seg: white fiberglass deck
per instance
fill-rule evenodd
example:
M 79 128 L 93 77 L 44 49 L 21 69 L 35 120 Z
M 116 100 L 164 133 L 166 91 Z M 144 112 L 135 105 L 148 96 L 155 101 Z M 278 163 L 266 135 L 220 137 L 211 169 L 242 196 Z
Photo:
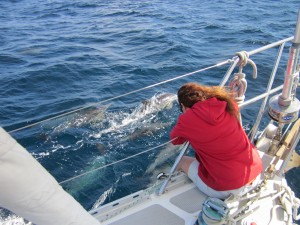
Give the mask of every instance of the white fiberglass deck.
M 141 191 L 125 197 L 121 199 L 103 206 L 89 212 L 102 223 L 100 224 L 111 225 L 189 225 L 193 225 L 196 220 L 199 213 L 201 211 L 203 202 L 207 199 L 207 196 L 200 192 L 190 180 L 183 174 L 179 174 L 170 181 L 164 194 L 159 196 L 154 193 L 149 195 L 150 190 Z M 272 200 L 270 200 L 266 197 L 264 201 L 265 206 L 269 205 L 271 207 L 259 208 L 250 220 L 258 222 L 256 218 L 261 218 L 258 224 L 268 224 L 272 216 L 269 209 L 272 208 Z M 266 167 L 271 162 L 272 158 L 265 154 L 261 154 L 264 166 Z
M 113 202 L 102 209 L 98 211 L 93 211 L 94 216 L 103 224 L 116 225 L 136 225 L 140 224 L 147 225 L 178 225 L 193 224 L 195 221 L 204 201 L 207 197 L 202 193 L 188 180 L 186 176 L 182 174 L 173 180 L 174 186 L 171 184 L 165 194 L 158 196 L 156 194 L 148 195 L 142 192 L 138 192 L 117 202 Z M 125 212 L 127 213 L 120 213 L 130 207 L 132 207 Z M 114 218 L 107 219 L 112 216 Z M 125 200 L 127 203 L 123 204 Z M 119 213 L 121 214 L 114 216 Z

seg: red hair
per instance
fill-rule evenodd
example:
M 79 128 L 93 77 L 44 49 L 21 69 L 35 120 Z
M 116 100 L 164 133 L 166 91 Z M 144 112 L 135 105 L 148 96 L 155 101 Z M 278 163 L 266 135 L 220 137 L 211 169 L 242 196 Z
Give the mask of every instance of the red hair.
M 223 87 L 219 86 L 203 86 L 196 83 L 186 83 L 179 89 L 177 94 L 179 103 L 180 105 L 181 103 L 185 106 L 191 108 L 196 102 L 203 101 L 210 98 L 215 97 L 220 100 L 228 102 L 227 103 L 226 111 L 235 116 L 238 117 L 238 115 L 239 111 L 232 94 Z

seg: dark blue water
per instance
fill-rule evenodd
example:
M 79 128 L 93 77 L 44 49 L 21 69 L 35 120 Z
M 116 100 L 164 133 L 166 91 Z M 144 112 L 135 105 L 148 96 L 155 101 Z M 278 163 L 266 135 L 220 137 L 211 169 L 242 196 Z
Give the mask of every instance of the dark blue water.
M 148 112 L 137 112 L 141 102 L 147 99 L 154 99 L 157 93 L 175 93 L 182 84 L 188 81 L 196 81 L 208 84 L 218 84 L 227 69 L 223 68 L 212 71 L 200 76 L 188 77 L 158 86 L 101 104 L 95 104 L 107 99 L 193 71 L 233 57 L 236 51 L 251 50 L 284 38 L 294 35 L 295 24 L 300 4 L 299 0 L 279 1 L 221 1 L 194 1 L 190 0 L 168 1 L 143 1 L 55 0 L 1 0 L 0 5 L 0 125 L 9 131 L 76 109 L 93 104 L 93 106 L 64 117 L 42 123 L 24 130 L 11 133 L 59 182 L 96 168 L 122 159 L 167 141 L 169 132 L 179 113 L 176 105 Z M 91 209 L 95 203 L 103 204 L 122 196 L 146 187 L 153 181 L 153 172 L 144 175 L 161 148 L 69 182 L 62 186 L 87 209 Z M 252 69 L 248 67 L 249 79 L 249 97 L 262 92 L 273 64 L 275 51 L 269 51 L 263 55 L 271 57 L 258 65 L 259 77 L 255 83 L 251 78 Z M 245 129 L 249 129 L 255 121 L 253 117 L 257 112 L 259 106 L 246 109 L 244 116 Z M 293 170 L 288 175 L 290 185 L 299 196 L 297 170 Z M 283 80 L 286 64 L 282 62 L 279 69 L 282 76 L 276 80 L 277 85 Z M 8 216 L 4 211 L 2 217 Z

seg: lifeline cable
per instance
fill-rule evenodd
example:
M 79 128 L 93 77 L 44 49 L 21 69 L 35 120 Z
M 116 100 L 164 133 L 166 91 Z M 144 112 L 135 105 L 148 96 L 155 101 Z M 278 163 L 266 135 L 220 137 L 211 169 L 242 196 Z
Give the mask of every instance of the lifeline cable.
M 144 87 L 145 88 L 138 89 L 124 94 L 111 98 L 95 103 L 88 105 L 89 106 L 79 108 L 50 118 L 34 123 L 28 125 L 20 128 L 18 128 L 8 132 L 9 133 L 15 132 L 21 130 L 37 125 L 43 122 L 62 117 L 63 116 L 85 109 L 95 105 L 99 104 L 116 99 L 122 97 L 144 90 L 172 81 L 188 76 L 208 70 L 217 67 L 225 65 L 231 63 L 237 63 L 237 56 L 236 56 L 231 59 L 228 59 L 222 62 L 216 64 L 212 66 L 208 66 L 208 67 L 185 74 L 158 83 Z M 282 44 L 283 43 L 288 42 L 294 39 L 294 35 L 290 37 L 270 44 L 257 49 L 251 50 L 253 51 L 248 52 L 249 56 L 250 56 L 263 51 L 277 46 Z M 222 82 L 221 86 L 223 86 L 225 83 Z M 222 80 L 225 82 L 228 78 Z M 228 72 L 228 76 L 230 75 Z
M 121 162 L 124 161 L 129 160 L 127 159 L 133 158 L 139 155 L 146 153 L 150 151 L 152 151 L 158 148 L 168 144 L 172 142 L 174 140 L 178 138 L 175 138 L 171 140 L 159 145 L 154 147 L 138 153 L 116 161 L 105 165 L 94 169 L 81 174 L 65 180 L 61 182 L 58 183 L 61 184 L 62 184 L 78 178 L 84 176 L 88 174 L 96 171 Z
M 229 59 L 222 62 L 216 64 L 212 66 L 209 66 L 205 68 L 197 70 L 196 71 L 184 74 L 170 79 L 156 83 L 136 90 L 107 99 L 99 102 L 88 105 L 87 106 L 76 109 L 69 112 L 63 113 L 53 117 L 40 121 L 27 125 L 23 127 L 12 130 L 7 133 L 12 133 L 18 131 L 40 124 L 44 122 L 49 121 L 53 119 L 59 118 L 63 116 L 68 115 L 81 110 L 86 109 L 92 106 L 93 106 L 117 99 L 135 93 L 151 88 L 157 86 L 176 80 L 187 76 L 193 75 L 197 73 L 203 72 L 207 70 L 225 65 L 233 61 Z

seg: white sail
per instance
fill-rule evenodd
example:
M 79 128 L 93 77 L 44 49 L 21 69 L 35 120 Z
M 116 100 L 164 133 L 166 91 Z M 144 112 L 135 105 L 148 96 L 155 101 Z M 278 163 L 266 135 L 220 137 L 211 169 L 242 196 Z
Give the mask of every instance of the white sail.
M 2 128 L 0 126 L 0 206 L 9 210 L 38 225 L 99 225 L 100 223 L 85 210 L 74 198 L 64 191 L 58 183 L 35 159 Z

